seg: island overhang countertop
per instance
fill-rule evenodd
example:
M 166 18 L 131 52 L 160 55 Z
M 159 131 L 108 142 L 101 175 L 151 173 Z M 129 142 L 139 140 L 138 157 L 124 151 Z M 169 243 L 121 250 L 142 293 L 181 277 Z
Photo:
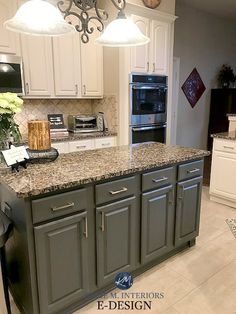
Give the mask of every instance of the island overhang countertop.
M 109 148 L 85 151 L 60 155 L 56 161 L 44 164 L 29 164 L 27 169 L 21 168 L 19 173 L 12 173 L 9 169 L 1 174 L 0 182 L 5 184 L 16 193 L 17 197 L 22 198 L 32 197 L 64 189 L 72 188 L 89 183 L 96 182 L 121 176 L 165 166 L 172 164 L 199 159 L 209 155 L 208 151 L 190 148 L 186 148 L 177 146 L 169 146 L 159 143 L 145 143 L 126 146 L 120 146 Z

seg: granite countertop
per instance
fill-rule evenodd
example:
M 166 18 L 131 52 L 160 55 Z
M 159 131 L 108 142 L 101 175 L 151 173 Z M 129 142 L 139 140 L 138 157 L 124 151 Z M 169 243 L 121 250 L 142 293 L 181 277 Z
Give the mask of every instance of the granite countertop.
M 159 143 L 147 143 L 127 146 L 122 146 L 65 154 L 60 155 L 58 159 L 52 163 L 29 165 L 27 169 L 21 168 L 19 173 L 12 173 L 8 170 L 7 172 L 1 174 L 0 180 L 16 193 L 19 198 L 25 198 L 63 189 L 70 188 L 89 183 L 146 170 L 167 165 L 201 158 L 209 155 L 209 152 L 197 149 L 188 148 L 184 148 L 176 146 L 169 146 Z
M 227 117 L 236 117 L 236 114 L 229 114 L 231 113 L 227 114 Z
M 115 132 L 110 131 L 106 131 L 104 132 L 99 132 L 81 133 L 77 133 L 77 134 L 69 132 L 69 136 L 64 138 L 52 139 L 52 144 L 58 142 L 73 141 L 87 139 L 99 138 L 104 137 L 117 136 L 117 133 Z
M 236 141 L 236 132 L 230 131 L 232 132 L 224 132 L 213 134 L 211 134 L 211 137 L 214 138 L 224 139 L 229 140 Z

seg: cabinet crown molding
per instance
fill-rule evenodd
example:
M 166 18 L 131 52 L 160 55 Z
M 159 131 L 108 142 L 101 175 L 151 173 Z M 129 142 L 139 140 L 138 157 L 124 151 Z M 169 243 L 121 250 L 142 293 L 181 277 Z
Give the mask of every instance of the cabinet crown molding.
M 174 15 L 154 9 L 151 9 L 140 5 L 130 4 L 132 3 L 127 3 L 126 6 L 126 10 L 128 14 L 137 14 L 148 18 L 155 19 L 162 21 L 169 22 L 173 23 L 178 17 Z

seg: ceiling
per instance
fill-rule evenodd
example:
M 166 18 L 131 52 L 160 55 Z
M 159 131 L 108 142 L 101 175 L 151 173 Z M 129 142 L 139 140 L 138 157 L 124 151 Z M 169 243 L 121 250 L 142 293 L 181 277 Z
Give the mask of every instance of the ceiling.
M 218 16 L 236 20 L 236 0 L 175 0 L 178 2 L 183 3 L 187 5 L 195 8 L 201 10 L 211 13 Z

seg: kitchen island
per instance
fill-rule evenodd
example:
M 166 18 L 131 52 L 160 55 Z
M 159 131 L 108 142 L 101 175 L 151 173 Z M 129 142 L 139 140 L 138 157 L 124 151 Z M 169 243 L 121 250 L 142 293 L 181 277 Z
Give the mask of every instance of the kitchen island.
M 136 145 L 115 147 L 61 155 L 54 163 L 31 165 L 25 170 L 13 174 L 6 171 L 1 173 L 2 208 L 14 222 L 15 227 L 13 235 L 7 246 L 8 277 L 12 294 L 22 313 L 34 314 L 61 313 L 70 313 L 113 288 L 115 276 L 120 272 L 130 272 L 137 275 L 186 247 L 194 245 L 199 229 L 203 160 L 209 153 L 205 151 L 190 148 L 172 147 L 157 143 L 149 143 Z
M 213 140 L 212 164 L 211 167 L 210 192 L 210 199 L 213 201 L 232 207 L 236 208 L 236 188 L 235 184 L 236 166 L 236 133 L 235 129 L 231 126 L 230 131 L 221 133 L 212 134 Z M 235 117 L 235 115 L 230 115 L 230 117 Z M 236 121 L 234 119 L 231 123 Z

